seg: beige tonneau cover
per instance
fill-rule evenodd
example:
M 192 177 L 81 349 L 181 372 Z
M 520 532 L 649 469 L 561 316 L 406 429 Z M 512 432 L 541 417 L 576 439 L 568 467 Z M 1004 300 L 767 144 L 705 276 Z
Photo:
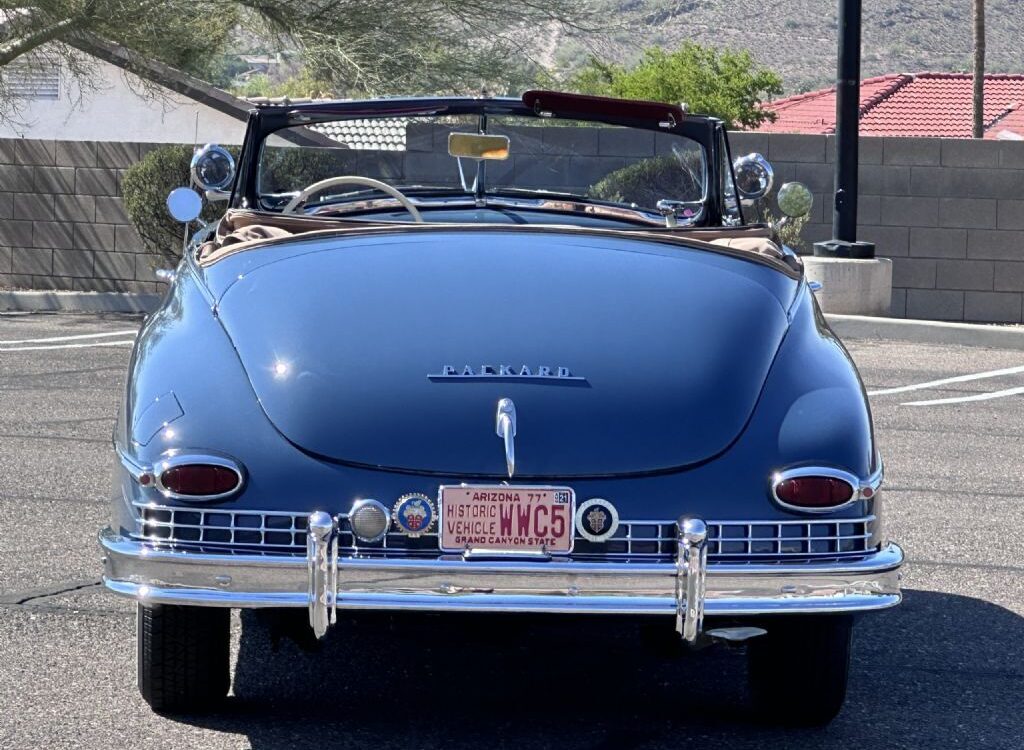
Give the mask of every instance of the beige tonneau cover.
M 545 224 L 530 225 L 482 224 L 437 224 L 382 222 L 347 222 L 334 218 L 330 219 L 239 209 L 230 209 L 218 224 L 214 238 L 199 247 L 198 260 L 201 266 L 209 266 L 226 257 L 288 237 L 313 238 L 317 236 L 394 232 L 398 229 L 424 231 L 479 229 L 493 230 L 562 231 L 569 229 L 587 234 L 611 234 L 664 242 L 692 244 L 738 256 L 767 261 L 791 275 L 799 272 L 786 262 L 786 255 L 771 238 L 771 228 L 763 225 L 717 228 L 692 228 L 670 234 L 653 230 L 631 229 L 615 230 Z

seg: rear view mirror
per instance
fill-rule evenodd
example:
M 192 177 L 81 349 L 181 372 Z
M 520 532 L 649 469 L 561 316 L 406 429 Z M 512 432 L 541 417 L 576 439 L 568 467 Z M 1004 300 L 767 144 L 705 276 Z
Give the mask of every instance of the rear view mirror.
M 510 142 L 508 136 L 467 133 L 450 133 L 448 141 L 448 152 L 450 156 L 476 159 L 495 160 L 504 160 L 508 158 L 510 151 Z
M 807 186 L 799 182 L 787 182 L 780 187 L 777 197 L 777 202 L 781 213 L 790 218 L 798 218 L 809 214 L 813 204 L 813 195 Z
M 191 188 L 181 187 L 169 192 L 166 202 L 169 213 L 176 220 L 183 223 L 188 223 L 198 218 L 202 210 L 202 198 Z

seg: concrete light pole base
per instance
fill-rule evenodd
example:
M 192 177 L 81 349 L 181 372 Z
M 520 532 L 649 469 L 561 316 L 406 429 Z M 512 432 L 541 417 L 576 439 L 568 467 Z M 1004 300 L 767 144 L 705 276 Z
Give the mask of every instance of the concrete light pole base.
M 889 314 L 892 290 L 892 261 L 884 258 L 860 259 L 804 256 L 803 261 L 807 280 L 819 282 L 822 287 L 816 294 L 821 309 L 826 313 L 860 315 L 884 316 Z

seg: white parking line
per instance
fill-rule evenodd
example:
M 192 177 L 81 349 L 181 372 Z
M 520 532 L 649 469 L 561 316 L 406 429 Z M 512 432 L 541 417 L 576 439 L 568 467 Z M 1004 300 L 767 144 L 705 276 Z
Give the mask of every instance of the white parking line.
M 1024 394 L 1024 387 L 1016 387 L 998 391 L 975 394 L 968 396 L 900 403 L 901 406 L 925 406 L 962 403 L 967 402 L 987 400 L 1006 397 L 1020 394 Z
M 0 346 L 28 344 L 44 344 L 54 342 L 82 340 L 100 338 L 105 338 L 130 335 L 133 337 L 138 333 L 133 329 L 112 332 L 59 336 L 46 338 L 5 341 L 0 341 Z
M 1024 372 L 1024 365 L 1008 368 L 952 377 L 899 387 L 869 391 L 868 396 L 885 395 L 929 388 L 952 383 L 957 383 L 1020 373 Z
M 130 346 L 134 344 L 134 339 L 129 340 L 109 341 L 87 343 L 32 346 L 0 348 L 0 353 L 11 352 L 34 351 L 65 349 L 73 349 L 110 346 Z

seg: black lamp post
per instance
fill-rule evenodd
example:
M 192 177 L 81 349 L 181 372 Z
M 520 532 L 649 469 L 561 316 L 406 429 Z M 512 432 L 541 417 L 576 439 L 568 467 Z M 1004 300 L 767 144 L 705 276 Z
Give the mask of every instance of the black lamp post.
M 875 251 L 874 243 L 857 241 L 858 149 L 861 34 L 861 0 L 839 0 L 838 12 L 839 30 L 836 100 L 836 159 L 833 222 L 833 239 L 814 244 L 815 256 L 866 258 L 873 258 Z

